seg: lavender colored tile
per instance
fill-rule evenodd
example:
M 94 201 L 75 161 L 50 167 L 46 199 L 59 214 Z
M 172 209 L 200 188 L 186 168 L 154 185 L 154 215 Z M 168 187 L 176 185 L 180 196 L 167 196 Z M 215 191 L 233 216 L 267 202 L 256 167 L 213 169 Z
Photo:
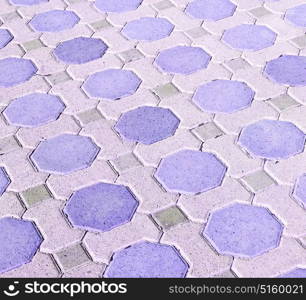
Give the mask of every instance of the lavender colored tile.
M 245 204 L 237 203 L 213 212 L 210 216 L 207 224 L 203 232 L 203 236 L 208 239 L 213 246 L 220 254 L 244 257 L 251 257 L 260 255 L 269 250 L 278 247 L 282 233 L 283 227 L 279 222 L 267 209 Z
M 104 273 L 104 277 L 117 278 L 178 278 L 185 277 L 188 270 L 188 265 L 173 246 L 145 241 L 143 241 L 132 245 L 122 250 L 115 252 L 109 265 Z
M 233 15 L 236 9 L 236 5 L 234 5 L 231 1 L 227 0 L 195 0 L 188 4 L 185 11 L 187 14 L 195 18 L 199 19 L 215 21 L 229 17 Z
M 34 151 L 30 158 L 40 171 L 58 174 L 66 174 L 89 167 L 97 155 L 100 149 L 91 139 L 87 137 L 69 134 L 63 134 L 56 137 L 41 142 Z
M 195 194 L 204 192 L 220 186 L 225 175 L 226 171 L 226 167 L 216 156 L 211 153 L 191 150 L 181 150 L 162 159 L 161 163 L 160 163 L 154 176 L 163 186 L 167 191 L 185 194 Z
M 279 276 L 277 277 L 280 278 L 306 278 L 306 269 L 298 268 L 295 269 L 291 271 L 286 273 Z
M 271 30 L 265 26 L 260 25 L 246 24 L 241 25 L 237 26 L 230 29 L 226 30 L 222 38 L 223 41 L 235 49 L 257 51 L 273 45 L 275 41 L 276 37 L 276 33 Z
M 273 159 L 286 159 L 303 151 L 305 143 L 305 134 L 292 123 L 291 122 L 271 120 L 262 120 L 245 127 L 242 131 L 237 143 L 245 148 L 249 152 L 254 155 L 262 158 Z
M 251 103 L 255 94 L 253 90 L 246 84 L 242 82 L 237 81 L 225 80 L 215 80 L 199 87 L 196 92 L 193 98 L 193 102 L 201 109 L 205 111 L 217 113 L 218 112 L 227 113 L 231 113 L 248 107 Z
M 34 93 L 16 99 L 11 102 L 3 112 L 3 114 L 10 124 L 23 127 L 36 127 L 57 119 L 65 107 L 61 100 L 57 96 L 46 94 L 38 93 Z
M 121 98 L 129 96 L 135 93 L 141 83 L 141 79 L 131 71 L 118 69 L 110 69 L 103 71 L 92 74 L 88 78 L 82 86 L 84 90 L 89 96 L 99 98 L 103 98 L 111 100 L 117 100 Z
M 42 242 L 42 239 L 32 222 L 17 219 L 10 217 L 0 218 L 0 273 L 2 273 L 19 267 L 25 264 L 30 262 L 37 251 L 39 247 Z
M 152 144 L 173 135 L 175 132 L 180 122 L 180 120 L 175 116 L 171 110 L 163 108 L 157 107 L 144 106 L 127 112 L 122 115 L 115 126 L 116 131 L 123 137 L 129 140 L 142 143 L 143 144 Z
M 202 69 L 206 68 L 211 58 L 211 56 L 205 52 L 202 48 L 198 47 L 184 46 L 178 46 L 161 51 L 156 58 L 155 63 L 162 71 L 169 73 L 176 73 L 181 74 L 188 75 Z
M 133 10 L 136 10 L 141 4 L 143 0 L 95 0 L 95 5 L 100 11 L 105 12 L 111 12 L 116 13 L 125 12 Z
M 300 201 L 304 206 L 306 209 L 306 174 L 304 174 L 298 178 L 296 184 L 294 188 L 293 194 L 294 198 L 295 198 Z
M 294 25 L 300 27 L 306 27 L 306 4 L 304 4 L 288 9 L 285 15 L 285 19 Z
M 271 80 L 278 83 L 283 84 L 294 86 L 306 86 L 306 56 L 283 55 L 278 58 L 267 62 L 266 66 L 264 70 L 264 74 Z
M 4 48 L 13 38 L 12 34 L 7 30 L 5 29 L 0 29 L 0 49 Z
M 37 71 L 36 67 L 31 60 L 21 58 L 9 57 L 11 58 L 0 59 L 0 87 L 11 87 L 22 83 L 30 79 Z
M 102 40 L 94 38 L 82 37 L 78 37 L 61 43 L 56 47 L 54 51 L 54 55 L 60 60 L 68 64 L 82 64 L 101 58 L 105 53 L 108 47 Z
M 48 0 L 8 0 L 11 4 L 21 6 L 26 6 L 35 5 L 43 3 L 46 3 L 50 1 Z
M 8 175 L 3 167 L 0 167 L 0 195 L 1 197 L 6 190 L 11 181 Z
M 122 185 L 118 185 L 106 183 L 98 183 L 79 190 L 74 193 L 67 203 L 66 207 L 64 208 L 64 212 L 68 217 L 73 226 L 79 228 L 91 231 L 105 232 L 124 224 L 130 221 L 134 214 L 139 203 L 131 193 L 128 188 Z
M 170 23 L 167 19 L 163 18 L 144 17 L 127 23 L 122 30 L 122 34 L 128 38 L 133 40 L 152 41 L 159 40 L 169 36 L 173 29 L 174 29 L 174 25 Z
M 30 26 L 35 30 L 41 32 L 57 32 L 72 28 L 73 27 L 78 23 L 80 19 L 79 18 L 74 12 L 66 10 L 53 10 L 45 12 L 35 15 L 33 18 L 29 23 Z

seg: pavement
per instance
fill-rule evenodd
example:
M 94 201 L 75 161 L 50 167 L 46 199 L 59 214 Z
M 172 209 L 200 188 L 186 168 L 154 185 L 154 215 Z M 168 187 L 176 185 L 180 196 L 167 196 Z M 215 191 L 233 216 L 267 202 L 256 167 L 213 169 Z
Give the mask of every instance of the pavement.
M 306 0 L 300 0 L 95 0 L 0 0 L 0 272 L 2 277 L 306 277 L 306 150 Z

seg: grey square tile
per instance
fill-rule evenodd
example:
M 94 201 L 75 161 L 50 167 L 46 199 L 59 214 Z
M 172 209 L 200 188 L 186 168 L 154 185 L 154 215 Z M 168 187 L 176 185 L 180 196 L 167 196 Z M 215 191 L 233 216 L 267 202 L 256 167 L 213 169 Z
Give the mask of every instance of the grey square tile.
M 77 117 L 80 121 L 82 125 L 88 124 L 88 123 L 96 121 L 101 119 L 102 117 L 102 116 L 96 108 L 93 109 L 78 113 L 77 116 Z
M 144 57 L 144 55 L 138 50 L 134 48 L 120 53 L 118 54 L 121 59 L 126 63 L 138 60 Z
M 121 173 L 129 169 L 141 166 L 141 164 L 140 163 L 132 153 L 127 153 L 129 154 L 125 154 L 111 161 L 112 164 L 119 173 Z
M 38 185 L 40 186 L 33 187 L 26 190 L 20 193 L 20 195 L 22 199 L 25 203 L 27 207 L 31 207 L 37 204 L 42 201 L 52 198 L 52 197 L 45 185 Z
M 167 83 L 167 84 L 159 86 L 153 89 L 153 93 L 157 95 L 160 99 L 171 97 L 176 95 L 180 93 L 178 89 L 171 83 Z
M 55 85 L 71 80 L 71 78 L 68 74 L 68 73 L 64 71 L 62 72 L 57 73 L 47 76 L 45 76 L 46 79 L 52 86 Z
M 225 61 L 225 65 L 231 70 L 229 71 L 235 72 L 239 70 L 244 69 L 251 66 L 250 65 L 250 64 L 243 59 L 241 58 L 237 58 L 226 62 Z
M 36 40 L 28 41 L 22 44 L 22 46 L 26 52 L 37 49 L 45 46 L 43 44 L 39 39 Z
M 201 141 L 205 142 L 206 140 L 216 138 L 222 135 L 223 135 L 223 133 L 213 122 L 209 122 L 199 126 L 199 127 L 192 129 L 192 131 Z
M 271 14 L 271 12 L 265 8 L 263 7 L 257 7 L 259 8 L 255 8 L 249 11 L 250 14 L 256 18 L 257 18 L 257 19 L 267 15 Z
M 163 0 L 161 1 L 153 4 L 153 5 L 156 9 L 160 11 L 161 10 L 162 10 L 173 7 L 174 5 L 171 1 L 167 0 Z
M 286 94 L 284 94 L 270 100 L 269 99 L 270 104 L 274 107 L 280 112 L 292 107 L 299 105 L 299 103 L 293 99 L 293 98 Z
M 98 31 L 104 29 L 112 27 L 112 26 L 106 19 L 102 19 L 104 20 L 97 21 L 90 24 L 90 25 L 94 31 Z
M 256 172 L 247 175 L 241 178 L 241 179 L 250 189 L 252 191 L 255 193 L 260 191 L 270 186 L 275 184 L 274 180 L 264 171 L 262 170 L 258 170 L 260 171 L 254 171 Z
M 296 46 L 301 49 L 305 48 L 306 46 L 306 35 L 302 35 L 292 39 L 291 42 Z
M 187 218 L 180 209 L 176 206 L 173 206 L 160 211 L 153 214 L 153 217 L 158 224 L 164 229 L 168 229 L 174 226 L 187 221 L 189 220 Z
M 190 29 L 185 32 L 190 38 L 195 39 L 196 39 L 208 34 L 208 32 L 204 29 L 202 27 L 198 27 L 196 28 Z

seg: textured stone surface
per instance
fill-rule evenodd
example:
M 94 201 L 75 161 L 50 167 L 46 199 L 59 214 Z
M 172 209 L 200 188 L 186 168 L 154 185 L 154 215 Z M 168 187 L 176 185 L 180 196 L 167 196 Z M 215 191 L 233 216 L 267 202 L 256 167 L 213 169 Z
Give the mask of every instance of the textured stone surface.
M 297 26 L 304 27 L 306 27 L 306 4 L 304 4 L 288 9 L 286 12 L 285 16 L 285 20 L 286 20 Z
M 141 4 L 143 0 L 131 0 L 127 1 L 123 0 L 95 0 L 95 5 L 100 11 L 105 12 L 112 12 L 117 13 L 129 11 L 137 9 L 137 7 Z
M 13 37 L 9 31 L 5 29 L 0 29 L 0 49 L 4 48 L 13 38 Z

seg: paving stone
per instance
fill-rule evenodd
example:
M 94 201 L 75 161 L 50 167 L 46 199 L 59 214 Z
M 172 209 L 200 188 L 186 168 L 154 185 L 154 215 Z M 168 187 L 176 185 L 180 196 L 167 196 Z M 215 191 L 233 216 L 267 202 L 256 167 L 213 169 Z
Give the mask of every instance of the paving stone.
M 111 162 L 115 168 L 119 173 L 122 173 L 127 170 L 133 168 L 140 166 L 142 165 L 140 163 L 132 153 L 128 153 L 128 154 L 123 155 L 111 161 Z
M 76 267 L 72 269 L 68 270 L 63 274 L 63 278 L 96 278 L 94 279 L 101 277 L 105 269 L 105 265 L 103 264 L 98 264 L 90 262 Z
M 216 138 L 222 135 L 224 133 L 212 122 L 208 123 L 206 123 L 192 130 L 192 131 L 200 140 L 204 142 L 209 139 L 214 138 Z
M 295 198 L 303 203 L 303 205 L 306 205 L 306 174 L 305 174 L 298 178 L 298 179 L 295 186 L 293 193 L 293 195 Z
M 96 109 L 90 109 L 92 110 L 83 111 L 85 112 L 80 112 L 77 116 L 81 123 L 84 125 L 101 119 L 102 117 L 98 110 Z
M 174 6 L 174 5 L 171 1 L 167 0 L 164 0 L 157 2 L 152 5 L 156 8 L 156 9 L 160 11 L 161 10 L 163 10 Z
M 12 151 L 17 150 L 21 147 L 20 146 L 17 141 L 15 137 L 13 136 L 6 136 L 8 137 L 1 138 L 0 141 L 0 154 L 4 154 Z
M 164 277 L 185 277 L 188 267 L 187 263 L 180 257 L 175 248 L 168 245 L 146 242 L 135 244 L 114 254 L 111 263 L 106 269 L 104 276 L 114 278 L 119 277 L 147 277 L 151 278 Z
M 255 193 L 264 189 L 274 184 L 275 183 L 273 179 L 265 172 L 261 170 L 247 175 L 241 178 L 241 179 L 251 190 L 251 191 L 255 192 Z
M 23 43 L 22 46 L 25 50 L 25 51 L 29 51 L 34 50 L 45 46 L 43 44 L 38 38 L 37 40 L 33 40 L 29 41 Z
M 89 25 L 96 31 L 101 30 L 112 26 L 110 25 L 112 24 L 108 23 L 109 22 L 105 19 L 102 19 L 104 20 L 94 22 Z
M 20 195 L 22 199 L 28 207 L 30 207 L 40 203 L 40 202 L 51 198 L 52 197 L 45 185 L 40 185 L 26 190 L 21 193 L 20 194 Z
M 137 9 L 137 7 L 141 4 L 143 0 L 131 0 L 128 2 L 124 0 L 99 0 L 95 0 L 95 5 L 100 11 L 105 12 L 110 12 L 117 13 L 124 12 Z
M 71 78 L 65 71 L 59 73 L 50 75 L 45 77 L 48 82 L 50 82 L 51 85 L 54 85 L 59 84 L 65 82 L 72 79 Z
M 9 31 L 5 29 L 0 29 L 0 49 L 4 48 L 13 38 L 13 37 Z
M 129 49 L 131 50 L 127 50 L 118 54 L 121 59 L 126 63 L 140 59 L 144 57 L 143 54 L 136 49 Z
M 269 103 L 270 103 L 280 112 L 289 108 L 299 105 L 299 103 L 293 99 L 293 98 L 286 94 L 280 96 L 270 100 Z
M 5 168 L 1 167 L 0 170 L 0 196 L 4 193 L 11 181 L 8 175 L 5 170 Z
M 258 7 L 256 8 L 255 8 L 249 11 L 254 17 L 259 18 L 266 16 L 272 13 L 264 7 Z
M 281 275 L 282 276 L 277 276 L 280 278 L 306 278 L 306 269 L 298 268 L 295 269 L 291 271 Z
M 161 99 L 173 96 L 178 94 L 179 92 L 177 88 L 171 83 L 166 84 L 161 86 L 158 86 L 152 91 Z
M 305 19 L 306 15 L 306 5 L 304 4 L 288 9 L 286 12 L 285 16 L 285 20 L 286 20 L 297 26 L 304 27 L 306 27 L 306 23 Z
M 14 5 L 26 6 L 31 5 L 36 5 L 42 3 L 48 2 L 50 0 L 10 0 L 8 1 Z
M 302 49 L 306 47 L 306 35 L 301 36 L 297 37 L 296 37 L 291 40 L 292 43 L 299 48 Z
M 173 206 L 153 214 L 153 217 L 160 226 L 165 230 L 166 230 L 174 226 L 187 221 L 188 220 L 184 214 L 182 212 L 177 206 Z

